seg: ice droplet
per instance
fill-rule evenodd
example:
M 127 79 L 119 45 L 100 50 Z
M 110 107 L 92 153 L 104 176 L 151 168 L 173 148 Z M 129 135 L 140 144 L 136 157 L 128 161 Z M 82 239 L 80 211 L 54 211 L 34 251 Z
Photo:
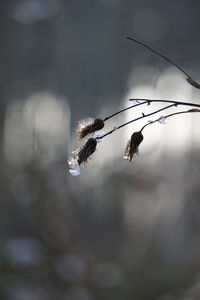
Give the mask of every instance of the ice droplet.
M 102 137 L 105 133 L 105 131 L 103 130 L 99 130 L 95 132 L 94 131 L 93 138 L 97 138 L 97 142 L 100 143 L 101 141 L 100 137 Z
M 69 170 L 70 174 L 73 176 L 77 176 L 81 174 L 80 167 L 79 166 L 77 167 L 73 167 L 75 168 L 70 167 Z
M 128 159 L 128 154 L 127 150 L 124 154 L 123 158 L 126 160 Z
M 80 167 L 77 161 L 73 160 L 68 159 L 70 160 L 68 160 L 69 167 L 69 171 L 72 176 L 76 176 L 80 175 L 81 171 L 80 173 Z
M 130 139 L 127 143 L 127 144 L 124 154 L 123 158 L 127 160 L 128 158 L 129 151 L 130 143 Z
M 163 116 L 162 116 L 158 119 L 158 123 L 161 124 L 166 124 L 166 118 Z
M 145 101 L 143 100 L 137 99 L 133 99 L 132 101 L 137 104 L 143 103 Z
M 69 171 L 72 176 L 76 176 L 80 175 L 81 171 L 80 172 L 80 167 L 78 163 L 78 159 L 77 152 L 79 151 L 75 150 L 77 151 L 73 151 L 68 161 L 69 169 Z

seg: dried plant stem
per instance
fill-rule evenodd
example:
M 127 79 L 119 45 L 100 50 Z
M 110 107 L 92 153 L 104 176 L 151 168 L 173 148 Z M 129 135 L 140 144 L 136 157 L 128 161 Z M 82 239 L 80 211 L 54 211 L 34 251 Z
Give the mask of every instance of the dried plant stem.
M 180 101 L 159 99 L 154 99 L 136 98 L 132 98 L 128 100 L 131 101 L 142 101 L 142 102 L 135 104 L 119 111 L 118 111 L 111 115 L 103 119 L 104 122 L 109 119 L 123 112 L 136 107 L 146 104 L 150 105 L 152 103 L 171 103 L 171 105 L 169 105 L 158 110 L 152 112 L 148 114 L 144 114 L 144 113 L 139 117 L 114 128 L 110 131 L 101 136 L 96 138 L 97 139 L 101 139 L 111 134 L 115 131 L 129 124 L 137 121 L 141 119 L 152 115 L 162 111 L 168 108 L 180 106 L 200 107 L 200 104 L 193 103 Z M 175 113 L 171 115 L 178 114 L 180 113 Z M 191 109 L 190 111 L 186 111 L 188 112 L 192 112 Z
M 145 102 L 138 103 L 128 107 L 116 112 L 113 114 L 109 116 L 104 118 L 103 120 L 104 122 L 113 117 L 116 116 L 116 115 L 128 110 L 132 108 L 140 106 L 144 104 L 148 103 L 148 100 L 144 100 L 146 99 L 142 100 Z
M 122 124 L 122 125 L 116 127 L 110 131 L 105 134 L 101 136 L 96 138 L 97 139 L 101 139 L 113 133 L 113 132 L 118 130 L 123 127 L 139 120 L 150 116 L 160 112 L 169 108 L 174 107 L 177 105 L 173 103 L 173 104 L 166 106 L 160 109 L 147 114 L 142 113 L 142 116 L 139 117 Z
M 200 89 L 200 84 L 197 83 L 185 70 L 173 61 L 164 55 L 153 49 L 149 46 L 133 38 L 129 37 L 127 37 L 127 39 L 132 41 L 140 45 L 154 53 L 170 63 L 183 73 L 187 78 L 186 77 L 187 82 L 191 84 L 193 86 L 199 89 Z
M 197 104 L 180 101 L 170 100 L 156 99 L 152 99 L 136 98 L 132 98 L 128 100 L 131 101 L 142 101 L 142 102 L 129 106 L 128 107 L 123 109 L 116 112 L 111 115 L 108 116 L 103 119 L 104 122 L 121 113 L 130 109 L 146 104 L 150 105 L 152 103 L 173 103 L 175 107 L 176 106 L 180 105 L 184 106 L 199 107 L 200 107 L 200 104 Z
M 130 98 L 129 101 L 147 101 L 148 104 L 155 103 L 174 103 L 175 106 L 181 105 L 182 106 L 199 107 L 200 109 L 200 104 L 193 103 L 189 102 L 178 101 L 172 100 L 157 99 L 153 99 L 137 98 Z
M 173 116 L 182 114 L 191 113 L 200 112 L 200 110 L 198 109 L 190 109 L 192 110 L 181 111 L 177 112 L 162 116 L 163 119 L 166 119 Z M 154 124 L 152 123 L 160 122 L 158 121 L 162 118 L 158 118 L 158 119 L 151 121 L 150 121 L 141 128 L 140 132 L 141 132 L 148 126 Z

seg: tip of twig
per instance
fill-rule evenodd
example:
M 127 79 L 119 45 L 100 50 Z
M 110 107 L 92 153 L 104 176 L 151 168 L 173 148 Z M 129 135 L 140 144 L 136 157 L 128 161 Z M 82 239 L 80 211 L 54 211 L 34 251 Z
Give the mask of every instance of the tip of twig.
M 131 37 L 127 36 L 126 39 L 136 42 L 139 42 L 137 40 Z
M 189 77 L 185 79 L 187 80 L 186 81 L 193 86 L 199 89 L 200 89 L 200 84 L 199 84 L 190 77 Z
M 200 110 L 198 109 L 192 109 L 188 110 L 188 112 L 200 112 Z

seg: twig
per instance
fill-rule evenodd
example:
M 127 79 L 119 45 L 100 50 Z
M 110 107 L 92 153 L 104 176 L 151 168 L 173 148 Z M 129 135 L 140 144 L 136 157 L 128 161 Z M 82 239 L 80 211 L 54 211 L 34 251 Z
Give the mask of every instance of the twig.
M 164 55 L 153 49 L 149 46 L 133 38 L 129 37 L 127 37 L 127 39 L 132 41 L 140 45 L 149 50 L 157 55 L 161 57 L 170 63 L 178 69 L 185 75 L 186 75 L 187 78 L 186 79 L 188 83 L 197 88 L 200 89 L 200 84 L 195 81 L 185 70 L 173 61 Z
M 126 108 L 116 112 L 113 114 L 109 116 L 104 118 L 103 120 L 104 122 L 113 117 L 116 116 L 116 115 L 121 113 L 132 108 L 137 107 L 149 102 L 149 101 L 144 99 L 143 101 L 145 102 L 138 103 L 134 105 L 130 106 Z
M 118 114 L 119 114 L 123 112 L 133 108 L 136 107 L 146 104 L 150 105 L 152 103 L 157 103 L 155 102 L 162 103 L 173 103 L 175 107 L 176 106 L 180 105 L 184 106 L 199 107 L 200 107 L 200 104 L 197 104 L 185 102 L 172 100 L 154 99 L 135 98 L 134 98 L 129 99 L 129 101 L 143 101 L 139 103 L 138 103 L 121 110 L 116 112 L 113 114 L 108 116 L 103 119 L 104 122 L 110 119 Z
M 121 125 L 116 127 L 110 131 L 99 137 L 96 137 L 97 141 L 99 139 L 101 139 L 107 136 L 108 135 L 112 134 L 113 132 L 118 130 L 123 127 L 139 120 L 155 114 L 162 111 L 175 106 L 177 105 L 173 103 L 173 104 L 167 106 L 160 109 L 147 114 L 142 113 L 142 116 L 139 117 L 129 121 Z
M 200 110 L 198 109 L 189 109 L 191 110 L 181 111 L 177 112 L 166 115 L 163 116 L 155 120 L 151 121 L 150 121 L 141 128 L 140 132 L 141 132 L 148 126 L 154 123 L 159 122 L 161 118 L 166 119 L 173 116 L 182 114 L 191 113 L 200 112 Z
M 158 102 L 156 103 L 174 103 L 176 107 L 177 106 L 180 105 L 184 106 L 199 107 L 200 107 L 200 104 L 193 103 L 189 102 L 185 102 L 172 100 L 156 99 L 152 99 L 136 98 L 130 98 L 129 101 L 145 101 L 145 100 L 150 104 L 154 102 L 154 103 Z

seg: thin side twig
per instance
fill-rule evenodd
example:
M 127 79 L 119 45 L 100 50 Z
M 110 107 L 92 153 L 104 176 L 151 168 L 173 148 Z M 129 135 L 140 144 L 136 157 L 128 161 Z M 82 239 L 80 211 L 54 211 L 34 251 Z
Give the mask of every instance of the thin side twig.
M 103 120 L 104 122 L 113 117 L 116 116 L 116 115 L 128 110 L 132 108 L 140 106 L 144 104 L 148 103 L 148 100 L 142 100 L 145 102 L 138 103 L 128 107 L 116 112 L 111 115 L 108 115 L 110 116 L 104 118 Z
M 159 121 L 161 118 L 166 119 L 173 116 L 182 114 L 191 113 L 200 112 L 200 110 L 198 109 L 189 109 L 191 110 L 181 111 L 177 112 L 166 115 L 163 116 L 155 120 L 151 121 L 150 121 L 141 128 L 140 132 L 141 132 L 148 126 L 153 124 L 154 123 L 159 122 Z
M 157 55 L 161 57 L 165 60 L 167 61 L 174 66 L 186 76 L 186 79 L 188 83 L 197 88 L 200 89 L 200 84 L 195 81 L 185 70 L 176 63 L 170 59 L 166 56 L 160 53 L 149 46 L 131 37 L 127 37 L 127 39 L 132 41 L 140 45 Z
M 101 136 L 96 138 L 97 139 L 102 139 L 107 136 L 113 133 L 113 132 L 118 130 L 123 127 L 139 120 L 150 116 L 155 114 L 172 107 L 176 106 L 177 105 L 173 103 L 173 104 L 166 106 L 160 109 L 147 114 L 142 113 L 142 116 L 136 118 L 125 123 L 124 123 L 121 125 L 114 128 L 110 131 Z
M 137 98 L 130 98 L 129 101 L 144 101 L 146 100 L 149 104 L 154 103 L 174 103 L 175 105 L 176 106 L 181 105 L 183 106 L 198 107 L 200 108 L 200 104 L 188 102 L 179 101 L 166 99 L 153 99 Z

